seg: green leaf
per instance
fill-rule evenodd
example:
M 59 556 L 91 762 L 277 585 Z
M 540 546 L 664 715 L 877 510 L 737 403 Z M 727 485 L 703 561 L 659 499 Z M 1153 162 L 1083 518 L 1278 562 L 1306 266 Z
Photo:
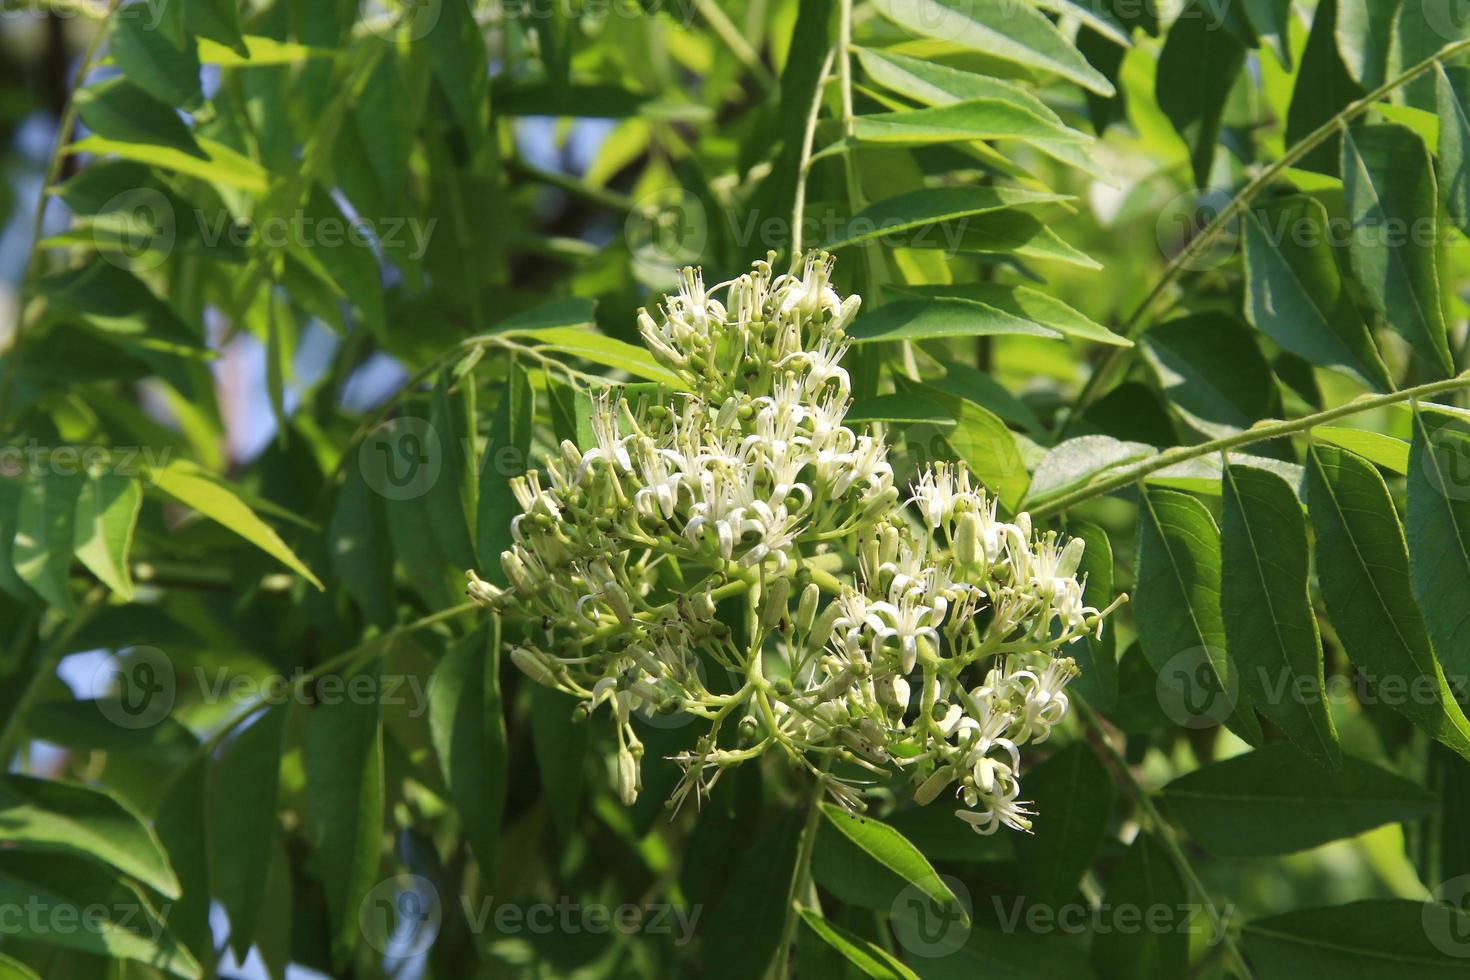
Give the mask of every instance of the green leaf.
M 1196 186 L 1208 186 L 1226 103 L 1244 62 L 1246 48 L 1231 31 L 1222 28 L 1204 0 L 1191 0 L 1169 31 L 1158 62 L 1156 85 L 1158 104 L 1189 149 Z
M 1221 313 L 1202 313 L 1175 319 L 1148 330 L 1142 335 L 1143 350 L 1171 404 L 1192 427 L 1213 438 L 1228 436 L 1276 413 L 1279 401 L 1271 369 L 1250 331 L 1234 317 Z
M 1076 896 L 1078 883 L 1091 864 L 1106 836 L 1114 797 L 1113 778 L 1089 745 L 1078 741 L 1026 773 L 1025 792 L 1036 810 L 1032 835 L 1015 835 L 1014 842 L 1024 893 L 1031 902 L 1058 909 Z
M 7 939 L 58 947 L 93 954 L 112 964 L 128 961 L 191 980 L 203 976 L 199 963 L 163 929 L 162 918 L 150 908 L 143 894 L 114 882 L 80 881 L 76 875 L 67 873 L 67 883 L 75 886 L 63 893 L 56 880 L 62 877 L 62 868 L 47 870 L 47 887 L 39 887 L 30 880 L 12 875 L 8 868 L 0 870 L 0 906 L 18 912 L 25 909 L 76 910 L 78 928 L 59 928 L 36 916 L 16 914 L 6 929 Z M 102 915 L 82 920 L 80 913 L 94 906 L 100 907 Z M 6 966 L 0 966 L 0 976 L 5 976 Z M 42 872 L 43 868 L 27 868 L 32 872 Z
M 832 250 L 867 241 L 892 237 L 904 241 L 903 233 L 1007 209 L 1060 202 L 1067 199 L 1059 195 L 1006 187 L 944 187 L 921 189 L 885 198 L 870 205 L 848 220 L 844 228 L 822 247 Z
M 1365 90 L 1354 81 L 1340 55 L 1334 37 L 1338 16 L 1337 0 L 1320 0 L 1315 11 L 1306 47 L 1301 59 L 1287 116 L 1286 143 L 1294 145 L 1333 118 L 1351 103 L 1365 95 Z M 1340 175 L 1340 135 L 1334 134 L 1297 162 L 1297 168 L 1336 177 Z
M 429 719 L 435 753 L 452 801 L 460 817 L 461 831 L 469 842 L 485 880 L 494 880 L 497 863 L 498 841 L 507 786 L 507 744 L 499 684 L 499 624 L 485 623 L 451 647 L 433 673 L 430 684 Z
M 159 490 L 239 535 L 305 578 L 319 590 L 325 589 L 320 581 L 301 561 L 272 528 L 259 518 L 229 486 L 217 480 L 194 464 L 184 460 L 172 460 L 162 467 L 150 470 L 150 478 Z
M 208 159 L 191 132 L 172 106 L 155 98 L 123 78 L 114 78 L 78 91 L 75 100 L 82 121 L 88 129 L 102 137 L 122 142 L 145 143 L 169 147 L 202 159 Z
M 1407 501 L 1405 517 L 1413 591 L 1440 662 L 1451 675 L 1460 678 L 1470 676 L 1470 427 L 1462 421 L 1425 412 L 1413 413 L 1413 440 L 1407 475 Z
M 1435 261 L 1440 231 L 1437 196 L 1429 155 L 1422 141 L 1404 126 L 1356 126 L 1344 135 L 1342 169 L 1346 201 L 1352 226 L 1349 249 L 1353 269 L 1375 310 L 1412 346 L 1438 378 L 1452 375 L 1455 365 L 1448 350 Z
M 1448 980 L 1465 976 L 1464 937 L 1470 930 L 1470 917 L 1453 908 L 1397 899 L 1372 899 L 1339 906 L 1301 910 L 1248 922 L 1243 928 L 1244 945 L 1260 980 L 1300 980 L 1304 977 L 1331 977 L 1335 980 Z
M 499 330 L 495 332 L 527 337 L 536 340 L 543 350 L 570 355 L 594 363 L 624 371 L 636 377 L 670 385 L 680 390 L 684 383 L 680 377 L 657 362 L 645 348 L 599 334 L 567 327 L 550 327 L 534 329 Z
M 243 35 L 243 55 L 240 49 L 200 36 L 197 47 L 198 55 L 202 64 L 231 68 L 236 67 L 265 67 L 294 64 L 312 59 L 328 59 L 337 57 L 340 53 L 333 49 L 318 47 L 257 35 Z M 217 0 L 222 4 L 227 0 Z
M 905 425 L 928 424 L 939 426 L 953 426 L 956 422 L 939 405 L 922 397 L 894 394 L 855 400 L 845 416 L 845 424 L 852 426 L 876 422 Z
M 154 816 L 154 827 L 180 883 L 181 896 L 167 912 L 167 927 L 200 963 L 211 962 L 216 958 L 210 921 L 211 887 L 209 841 L 207 832 L 209 810 L 208 785 L 211 761 L 205 753 L 193 754 L 172 777 Z
M 1329 219 L 1325 207 L 1314 197 L 1294 196 L 1279 199 L 1247 213 L 1243 222 L 1247 298 L 1246 313 L 1251 323 L 1286 349 L 1315 365 L 1345 371 L 1379 392 L 1392 390 L 1392 381 L 1363 320 L 1344 285 L 1332 250 Z
M 709 912 L 701 930 L 704 935 L 702 958 L 706 974 L 714 980 L 744 980 L 765 975 L 779 944 L 788 910 L 786 901 L 795 868 L 801 815 L 790 813 L 761 830 L 752 829 L 738 839 L 744 844 L 727 886 Z
M 574 835 L 579 817 L 579 809 L 590 730 L 588 721 L 574 722 L 572 718 L 578 702 L 571 696 L 539 684 L 531 684 L 532 732 L 535 753 L 547 806 L 563 840 L 568 840 Z
M 224 144 L 196 135 L 195 140 L 204 158 L 169 147 L 143 143 L 122 142 L 93 135 L 68 145 L 65 151 L 68 155 L 86 154 L 102 157 L 113 156 L 204 180 L 225 188 L 233 188 L 263 196 L 268 190 L 269 173 L 255 161 Z
M 1062 262 L 1092 270 L 1102 269 L 1102 265 L 1067 243 L 1039 218 L 1031 214 L 1015 210 L 1008 210 L 970 218 L 956 226 L 939 226 L 935 233 L 916 236 L 906 244 L 916 247 L 945 248 L 956 252 L 1001 255 L 1009 262 L 1018 257 Z
M 1115 89 L 1056 29 L 1044 15 L 1028 6 L 991 7 L 962 3 L 958 0 L 876 0 L 875 5 L 883 15 L 914 34 L 960 45 L 1005 60 L 1058 75 L 1102 96 L 1113 96 Z
M 73 543 L 76 558 L 123 600 L 132 601 L 133 588 L 128 568 L 128 557 L 142 500 L 142 491 L 138 481 L 130 477 L 105 472 L 88 475 L 82 485 L 76 503 Z
M 1436 64 L 1438 128 L 1437 182 L 1443 196 L 1445 209 L 1451 221 L 1463 232 L 1470 234 L 1470 67 Z
M 1411 576 L 1404 533 L 1383 478 L 1369 462 L 1335 447 L 1314 444 L 1309 451 L 1307 472 L 1309 513 L 1316 540 L 1316 567 L 1326 611 L 1347 654 L 1373 686 L 1377 700 L 1399 712 L 1451 748 L 1470 760 L 1470 722 L 1457 704 L 1432 649 L 1425 625 L 1411 593 Z
M 525 474 L 529 466 L 535 411 L 535 395 L 526 372 L 518 363 L 513 362 L 491 425 L 490 436 L 480 465 L 477 528 L 477 547 L 482 577 L 503 586 L 507 583 L 500 562 L 500 555 L 511 546 L 510 522 L 520 510 L 509 482 Z
M 76 504 L 84 482 L 78 476 L 64 476 L 54 472 L 43 472 L 32 475 L 21 481 L 14 540 L 11 549 L 11 561 L 18 577 L 51 605 L 70 611 L 73 607 L 69 584 L 69 572 L 75 534 Z
M 217 42 L 225 46 L 243 58 L 250 58 L 250 50 L 241 32 L 237 0 L 193 0 L 185 5 L 185 25 L 188 33 Z
M 394 613 L 392 594 L 392 558 L 383 501 L 368 485 L 361 466 L 349 465 L 345 467 L 343 484 L 335 502 L 327 533 L 327 546 L 333 568 L 343 587 L 368 619 L 381 625 L 390 624 Z
M 241 963 L 254 943 L 263 908 L 269 863 L 262 858 L 272 850 L 277 829 L 277 797 L 288 710 L 284 705 L 268 709 L 244 729 L 224 751 L 214 783 L 213 863 L 216 893 L 230 921 L 229 945 Z
M 1029 287 L 980 282 L 894 288 L 896 293 L 938 298 L 955 298 L 978 302 L 1078 340 L 1132 348 L 1133 342 L 1101 325 L 1054 297 Z
M 1009 102 L 1057 125 L 1064 125 L 1062 118 L 1027 89 L 1015 83 L 911 57 L 892 51 L 855 48 L 854 52 L 869 78 L 888 89 L 924 105 L 939 106 L 985 98 Z M 1072 143 L 1038 142 L 1033 145 L 1045 155 L 1105 179 L 1109 178 L 1106 168 L 1094 159 L 1085 145 Z
M 1132 843 L 1109 883 L 1103 907 L 1114 910 L 1126 909 L 1169 910 L 1172 921 L 1162 923 L 1152 917 L 1146 929 L 1112 928 L 1098 931 L 1092 943 L 1092 963 L 1103 980 L 1133 980 L 1144 976 L 1154 980 L 1181 980 L 1186 974 L 1189 956 L 1189 934 L 1182 925 L 1190 914 L 1185 886 L 1164 848 L 1147 832 L 1140 832 Z
M 1346 70 L 1359 85 L 1366 89 L 1375 89 L 1385 82 L 1390 47 L 1394 33 L 1394 21 L 1398 4 L 1384 4 L 1379 0 L 1338 0 L 1335 35 L 1337 47 Z
M 39 976 L 23 963 L 8 956 L 0 954 L 0 980 L 42 980 Z
M 344 697 L 332 703 L 323 703 L 313 708 L 303 747 L 307 799 L 318 874 L 325 886 L 327 906 L 331 917 L 330 945 L 334 962 L 341 966 L 360 945 L 359 909 L 366 895 L 378 880 L 380 840 L 384 829 L 384 761 L 379 698 Z M 343 682 L 350 688 L 354 677 L 363 677 L 378 685 L 381 662 L 376 659 Z
M 1143 493 L 1139 524 L 1137 590 L 1133 603 L 1142 647 L 1150 664 L 1161 675 L 1160 692 L 1165 693 L 1164 683 L 1183 685 L 1175 693 L 1180 703 L 1170 705 L 1176 723 L 1197 727 L 1224 723 L 1249 743 L 1258 745 L 1263 737 L 1247 692 L 1241 689 L 1238 666 L 1229 659 L 1220 602 L 1221 576 L 1221 545 L 1218 531 L 1208 510 L 1197 499 L 1174 491 L 1148 489 Z
M 185 325 L 169 305 L 159 298 L 139 279 L 123 269 L 103 261 L 94 262 L 55 274 L 42 280 L 38 288 L 58 315 L 78 320 L 113 341 L 149 351 L 201 359 L 213 356 L 199 336 Z
M 1148 444 L 1122 441 L 1103 435 L 1088 435 L 1067 440 L 1048 450 L 1034 471 L 1025 504 L 1030 508 L 1042 501 L 1083 485 L 1097 476 L 1124 464 L 1138 461 L 1158 453 L 1158 449 Z
M 133 5 L 125 8 L 113 20 L 109 50 L 114 60 L 127 78 L 155 98 L 174 106 L 193 109 L 204 100 L 200 86 L 200 65 L 192 38 L 187 38 L 182 46 L 170 39 L 164 31 L 154 29 L 148 22 L 150 8 L 145 5 Z
M 470 569 L 475 563 L 474 540 L 469 515 L 477 512 L 477 500 L 467 496 L 464 472 L 473 463 L 473 435 L 468 431 L 461 398 L 450 395 L 450 376 L 448 371 L 441 371 L 431 394 L 429 424 L 438 435 L 444 462 L 438 478 L 428 487 L 424 502 L 440 553 L 459 570 Z
M 1292 13 L 1290 0 L 1245 0 L 1245 10 L 1251 25 L 1259 39 L 1265 42 L 1284 69 L 1290 71 L 1292 64 L 1289 25 Z
M 883 980 L 917 979 L 917 975 L 883 949 L 873 943 L 852 934 L 824 920 L 820 914 L 810 909 L 801 909 L 800 916 L 806 928 L 841 955 L 843 959 L 863 976 Z
M 1236 858 L 1274 856 L 1312 848 L 1334 840 L 1351 837 L 1386 823 L 1415 820 L 1436 810 L 1436 796 L 1413 782 L 1352 756 L 1343 756 L 1341 769 L 1332 773 L 1288 742 L 1273 742 L 1255 751 L 1211 764 L 1173 780 L 1161 792 L 1162 798 L 1197 843 L 1218 856 Z
M 923 980 L 1032 980 L 1061 977 L 1089 980 L 1096 976 L 1083 949 L 1059 936 L 1027 932 L 1024 918 L 1002 921 L 1005 930 L 975 927 L 961 947 L 951 953 L 918 963 Z M 1000 914 L 1004 916 L 1025 914 L 1017 902 L 1014 913 L 1008 908 Z
M 1322 648 L 1309 591 L 1309 551 L 1306 524 L 1300 503 L 1292 487 L 1274 473 L 1229 463 L 1224 470 L 1221 603 L 1229 656 L 1240 668 L 1243 686 L 1253 704 L 1318 764 L 1335 770 L 1341 758 L 1337 735 L 1327 705 Z
M 11 774 L 0 780 L 0 822 L 8 845 L 18 849 L 74 855 L 104 864 L 134 878 L 168 898 L 178 899 L 180 892 L 179 883 L 156 835 L 138 814 L 109 792 L 74 784 Z
M 853 120 L 852 140 L 860 144 L 873 144 L 885 146 L 921 146 L 978 140 L 999 141 L 1015 139 L 1031 142 L 1088 143 L 1092 138 L 1008 101 L 993 99 L 976 99 L 954 104 L 895 112 L 860 115 Z M 815 155 L 816 160 L 836 151 L 841 144 L 832 144 Z
M 486 142 L 489 123 L 489 68 L 484 35 L 475 17 L 476 6 L 468 0 L 444 0 L 439 6 L 414 13 L 415 19 L 433 17 L 428 29 L 414 31 L 418 38 L 415 43 L 425 46 L 434 75 L 472 152 L 477 152 Z
M 1111 711 L 1118 700 L 1119 686 L 1117 659 L 1117 635 L 1115 627 L 1109 624 L 1100 637 L 1090 633 L 1081 643 L 1075 642 L 1066 650 L 1078 663 L 1082 673 L 1072 682 L 1091 704 L 1105 711 Z M 1116 597 L 1114 590 L 1114 557 L 1110 539 L 1102 527 L 1086 521 L 1074 520 L 1067 523 L 1066 531 L 1069 536 L 1084 539 L 1085 549 L 1078 572 L 1085 577 L 1083 598 L 1087 605 L 1101 610 Z
M 1348 450 L 1367 459 L 1374 464 L 1401 475 L 1407 473 L 1410 463 L 1410 444 L 1402 439 L 1369 430 L 1330 426 L 1318 426 L 1311 429 L 1313 438 Z
M 921 340 L 1013 334 L 1058 339 L 1061 334 L 995 307 L 967 299 L 936 298 L 932 299 L 902 299 L 879 306 L 871 311 L 860 314 L 847 331 L 854 344 L 903 340 Z
M 893 828 L 877 820 L 853 815 L 832 803 L 819 803 L 827 825 L 856 847 L 865 859 L 884 869 L 901 881 L 914 886 L 931 901 L 943 907 L 954 908 L 959 900 L 918 849 Z

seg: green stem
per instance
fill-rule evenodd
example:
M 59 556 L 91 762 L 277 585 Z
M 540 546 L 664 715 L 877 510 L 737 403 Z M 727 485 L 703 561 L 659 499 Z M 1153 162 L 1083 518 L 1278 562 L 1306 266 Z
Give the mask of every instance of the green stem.
M 815 783 L 815 788 L 798 844 L 797 856 L 789 890 L 785 917 L 776 960 L 771 976 L 773 980 L 786 980 L 789 972 L 790 953 L 801 908 L 802 898 L 809 884 L 811 864 L 822 815 L 821 802 L 824 790 L 824 776 L 819 776 Z M 822 768 L 824 774 L 828 761 L 824 761 Z
M 633 212 L 637 204 L 628 196 L 603 188 L 591 186 L 568 175 L 542 169 L 518 157 L 512 157 L 507 162 L 507 168 L 510 172 L 539 183 L 554 187 L 594 204 L 625 214 Z
M 1135 483 L 1150 474 L 1177 464 L 1230 449 L 1291 435 L 1340 418 L 1406 401 L 1426 399 L 1438 394 L 1470 388 L 1470 371 L 1451 379 L 1434 382 L 1382 395 L 1358 398 L 1342 406 L 1293 420 L 1262 422 L 1231 436 L 1196 445 L 1175 447 L 1132 465 L 1124 467 L 1030 510 L 1032 518 L 1038 520 L 1052 516 L 1085 501 Z
M 1173 829 L 1164 819 L 1122 755 L 1115 746 L 1095 713 L 1078 694 L 1074 694 L 1072 702 L 1084 723 L 1096 736 L 1096 742 L 1122 778 L 1155 835 L 1206 911 L 1217 939 L 1239 976 L 1250 978 L 1253 974 L 1211 896 L 1177 841 Z
M 1305 156 L 1338 133 L 1345 124 L 1361 116 L 1388 95 L 1419 78 L 1440 64 L 1470 49 L 1470 39 L 1448 43 L 1434 54 L 1350 104 L 1295 144 L 1245 186 L 1209 224 L 1169 263 L 1160 279 L 1124 322 L 1119 332 L 1126 337 L 1135 337 L 1139 323 L 1166 289 L 1175 282 L 1193 260 L 1210 247 L 1223 229 L 1241 215 L 1259 193 Z M 1090 404 L 1133 348 L 1113 347 L 1107 354 L 1084 386 L 1073 412 L 1074 416 Z
M 819 73 L 806 123 L 797 171 L 791 233 L 791 259 L 794 267 L 802 253 L 803 241 L 803 228 L 807 186 L 807 172 L 810 166 L 814 140 L 825 84 L 835 56 L 835 50 L 829 52 Z
M 721 8 L 716 0 L 695 0 L 695 7 L 714 32 L 729 49 L 751 72 L 764 91 L 771 92 L 776 88 L 776 79 L 743 35 Z

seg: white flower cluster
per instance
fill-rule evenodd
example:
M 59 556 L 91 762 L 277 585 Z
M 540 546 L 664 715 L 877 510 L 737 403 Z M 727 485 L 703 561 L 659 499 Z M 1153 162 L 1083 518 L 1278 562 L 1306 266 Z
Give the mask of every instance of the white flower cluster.
M 514 487 L 522 509 L 501 562 L 509 588 L 503 592 L 469 572 L 471 597 L 526 622 L 528 639 L 510 652 L 530 677 L 581 698 L 583 713 L 608 703 L 619 749 L 616 779 L 625 802 L 639 791 L 641 746 L 630 720 L 633 712 L 686 713 L 709 724 L 694 748 L 675 758 L 685 771 L 670 803 L 705 794 L 725 769 L 777 749 L 812 771 L 839 803 L 862 808 L 860 773 L 910 772 L 922 803 L 954 783 L 966 806 L 958 814 L 980 832 L 1031 826 L 1018 783 L 1021 744 L 1044 741 L 1067 712 L 1066 682 L 1077 672 L 1072 660 L 1055 656 L 1060 647 L 1102 627 L 1103 613 L 1085 605 L 1077 571 L 1084 543 L 1033 532 L 1026 514 L 1008 523 L 963 466 L 936 465 L 921 473 L 903 507 L 881 434 L 859 434 L 843 423 L 850 402 L 849 377 L 840 364 L 859 297 L 840 298 L 830 285 L 830 258 L 809 257 L 800 275 L 773 276 L 767 261 L 735 280 L 707 290 L 697 270 L 684 270 L 680 290 L 655 313 L 640 312 L 640 329 L 653 355 L 683 378 L 687 391 L 664 400 L 598 397 L 591 422 L 596 444 L 584 452 L 569 442 Z

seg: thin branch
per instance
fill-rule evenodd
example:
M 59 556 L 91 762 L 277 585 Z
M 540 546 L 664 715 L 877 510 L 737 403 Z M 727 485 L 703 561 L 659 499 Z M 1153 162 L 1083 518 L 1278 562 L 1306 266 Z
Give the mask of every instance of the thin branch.
M 810 167 L 814 140 L 824 90 L 836 51 L 830 49 L 819 72 L 805 128 L 798 166 L 793 209 L 791 239 L 791 256 L 793 265 L 802 253 L 804 216 L 806 200 L 808 171 Z
M 744 36 L 720 7 L 716 0 L 695 0 L 695 8 L 718 37 L 751 72 L 766 93 L 774 90 L 777 83 L 776 79 Z
M 1388 95 L 1419 78 L 1444 62 L 1470 50 L 1470 38 L 1447 44 L 1434 54 L 1350 104 L 1292 146 L 1278 159 L 1252 179 L 1181 252 L 1170 261 L 1160 279 L 1126 319 L 1118 332 L 1131 339 L 1137 332 L 1137 327 L 1154 304 L 1200 254 L 1210 247 L 1223 229 L 1239 217 L 1256 197 L 1287 170 L 1319 146 L 1338 134 L 1343 126 L 1362 115 Z M 1084 386 L 1074 407 L 1074 416 L 1091 403 L 1107 380 L 1126 359 L 1133 348 L 1114 347 L 1110 349 Z
M 1119 469 L 1078 489 L 1062 495 L 1029 511 L 1033 519 L 1045 519 L 1092 498 L 1126 487 L 1153 473 L 1177 464 L 1230 449 L 1295 434 L 1338 419 L 1374 409 L 1411 400 L 1426 399 L 1438 394 L 1470 388 L 1470 371 L 1451 379 L 1435 382 L 1382 395 L 1361 397 L 1338 407 L 1294 420 L 1261 422 L 1239 433 L 1197 445 L 1175 447 L 1140 462 Z

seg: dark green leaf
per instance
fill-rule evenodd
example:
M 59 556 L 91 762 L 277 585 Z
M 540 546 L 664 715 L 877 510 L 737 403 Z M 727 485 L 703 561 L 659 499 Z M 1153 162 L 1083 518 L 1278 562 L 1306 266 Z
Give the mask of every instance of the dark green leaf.
M 890 302 L 860 315 L 849 330 L 849 335 L 857 344 L 884 341 L 912 340 L 1016 334 L 1060 339 L 1061 334 L 999 309 L 975 301 L 960 299 L 911 299 Z
M 429 714 L 435 752 L 454 806 L 460 815 L 462 832 L 468 840 L 485 877 L 493 881 L 497 864 L 498 839 L 507 783 L 506 733 L 499 688 L 499 625 L 485 623 L 449 649 L 431 678 Z
M 1313 197 L 1296 196 L 1279 199 L 1247 213 L 1243 221 L 1247 297 L 1246 312 L 1251 323 L 1282 346 L 1315 365 L 1346 371 L 1377 391 L 1392 390 L 1392 382 L 1368 330 L 1343 283 L 1331 246 L 1330 225 L 1325 207 Z
M 1337 736 L 1327 705 L 1322 648 L 1309 593 L 1309 551 L 1305 518 L 1294 489 L 1274 473 L 1230 463 L 1224 469 L 1221 603 L 1229 655 L 1240 669 L 1243 687 L 1258 710 L 1280 727 L 1294 743 L 1324 767 L 1335 768 L 1341 763 Z
M 1181 980 L 1185 975 L 1189 957 L 1189 934 L 1182 926 L 1190 913 L 1184 884 L 1165 850 L 1150 833 L 1140 831 L 1110 880 L 1103 907 L 1111 910 L 1134 909 L 1150 910 L 1167 909 L 1171 920 L 1163 923 L 1151 918 L 1149 928 L 1139 929 L 1110 928 L 1095 935 L 1092 947 L 1092 963 L 1103 980 L 1134 980 L 1145 976 L 1153 980 Z
M 1116 703 L 1119 692 L 1116 625 L 1110 622 L 1105 626 L 1101 638 L 1091 633 L 1080 644 L 1075 642 L 1066 650 L 1077 662 L 1082 672 L 1073 684 L 1093 705 L 1105 711 L 1110 711 Z M 1117 596 L 1114 590 L 1114 557 L 1110 539 L 1102 527 L 1086 521 L 1074 520 L 1067 524 L 1067 535 L 1085 540 L 1085 550 L 1078 572 L 1086 577 L 1084 585 L 1084 601 L 1088 605 L 1101 610 Z
M 261 915 L 269 863 L 262 858 L 272 850 L 277 828 L 277 795 L 286 723 L 289 713 L 285 705 L 268 709 L 250 724 L 224 752 L 214 784 L 213 864 L 217 894 L 230 920 L 229 945 L 241 963 L 254 942 Z
M 802 923 L 822 941 L 837 951 L 848 964 L 863 976 L 884 980 L 917 979 L 915 974 L 890 954 L 875 944 L 852 934 L 824 920 L 820 914 L 809 909 L 802 909 L 801 914 Z
M 76 501 L 73 546 L 77 559 L 114 592 L 127 601 L 132 599 L 133 588 L 128 567 L 128 558 L 142 498 L 142 489 L 134 478 L 106 472 L 86 476 Z
M 1317 5 L 1306 47 L 1303 53 L 1287 117 L 1286 138 L 1288 145 L 1293 145 L 1337 115 L 1345 107 L 1366 93 L 1352 78 L 1339 53 L 1334 33 L 1337 22 L 1337 0 L 1322 0 Z M 1340 137 L 1336 133 L 1301 159 L 1297 167 L 1335 177 L 1340 173 Z
M 865 208 L 849 220 L 843 230 L 822 246 L 830 250 L 874 239 L 901 238 L 902 233 L 1007 209 L 1052 203 L 1066 199 L 1057 195 L 1015 188 L 995 187 L 945 187 L 921 189 L 885 198 Z
M 1448 980 L 1465 976 L 1465 935 L 1470 932 L 1470 917 L 1455 909 L 1396 899 L 1372 899 L 1334 907 L 1306 909 L 1246 923 L 1243 932 L 1246 949 L 1261 980 L 1300 980 L 1304 977 L 1331 977 L 1335 980 Z
M 75 99 L 82 122 L 94 133 L 113 140 L 167 146 L 204 159 L 208 158 L 196 142 L 192 133 L 171 105 L 154 98 L 142 89 L 123 78 L 114 78 L 79 91 Z
M 829 833 L 838 833 L 855 847 L 859 860 L 867 861 L 881 868 L 902 884 L 915 886 L 929 900 L 942 906 L 953 907 L 958 902 L 954 894 L 917 848 L 891 827 L 877 820 L 853 815 L 833 804 L 822 802 L 821 807 Z
M 169 38 L 166 32 L 154 29 L 149 23 L 151 9 L 146 5 L 128 5 L 114 18 L 109 48 L 113 58 L 126 77 L 144 91 L 167 104 L 190 109 L 197 107 L 203 98 L 200 83 L 201 66 L 191 37 L 185 37 L 181 43 Z
M 1367 461 L 1342 450 L 1318 444 L 1310 449 L 1307 468 L 1309 513 L 1316 540 L 1316 568 L 1327 613 L 1350 659 L 1367 678 L 1379 702 L 1398 711 L 1455 751 L 1470 759 L 1470 722 L 1457 704 L 1432 649 L 1425 625 L 1411 593 L 1411 575 L 1403 530 L 1382 477 Z
M 1114 797 L 1113 778 L 1089 745 L 1079 742 L 1069 746 L 1027 773 L 1024 790 L 1037 812 L 1033 822 L 1033 835 L 1015 835 L 1014 844 L 1020 865 L 1023 889 L 1030 901 L 1056 909 L 1073 900 L 1079 881 L 1092 862 L 1106 835 Z
M 1169 321 L 1143 333 L 1143 348 L 1168 399 L 1191 426 L 1216 439 L 1230 434 L 1276 413 L 1279 402 L 1270 368 L 1250 332 L 1237 319 L 1221 313 L 1202 313 Z
M 15 536 L 11 549 L 11 561 L 18 577 L 50 604 L 69 611 L 73 605 L 70 593 L 69 572 L 74 543 L 76 508 L 83 481 L 81 477 L 62 475 L 56 472 L 40 472 L 20 482 L 20 493 L 16 514 Z
M 1207 509 L 1196 499 L 1170 490 L 1146 490 L 1139 520 L 1137 591 L 1133 601 L 1142 645 L 1149 662 L 1161 676 L 1159 691 L 1167 712 L 1177 723 L 1196 728 L 1225 723 L 1248 742 L 1259 745 L 1262 735 L 1247 692 L 1241 689 L 1238 666 L 1229 660 L 1220 603 L 1221 549 L 1219 533 Z
M 1245 48 L 1237 37 L 1217 23 L 1205 0 L 1193 0 L 1169 31 L 1158 64 L 1156 84 L 1159 106 L 1189 148 L 1195 182 L 1200 187 L 1208 186 L 1226 103 L 1244 62 Z
M 1436 188 L 1427 150 L 1417 135 L 1401 126 L 1360 126 L 1344 135 L 1342 169 L 1345 197 L 1353 225 L 1349 245 L 1353 269 L 1377 312 L 1413 347 L 1436 376 L 1447 376 L 1455 370 L 1446 341 L 1446 329 L 1441 309 L 1436 264 L 1439 230 Z
M 1413 591 L 1441 665 L 1455 678 L 1470 678 L 1470 424 L 1429 412 L 1415 412 L 1407 485 L 1406 526 Z
M 1461 231 L 1470 234 L 1470 67 L 1438 64 L 1437 69 L 1437 100 L 1439 124 L 1438 154 L 1436 165 L 1437 180 L 1449 218 Z
M 1341 769 L 1332 773 L 1287 742 L 1274 742 L 1252 752 L 1219 762 L 1176 778 L 1160 792 L 1171 813 L 1203 848 L 1224 857 L 1260 857 L 1292 853 L 1365 832 L 1386 823 L 1414 820 L 1435 810 L 1435 796 L 1413 782 L 1352 756 L 1343 756 Z

